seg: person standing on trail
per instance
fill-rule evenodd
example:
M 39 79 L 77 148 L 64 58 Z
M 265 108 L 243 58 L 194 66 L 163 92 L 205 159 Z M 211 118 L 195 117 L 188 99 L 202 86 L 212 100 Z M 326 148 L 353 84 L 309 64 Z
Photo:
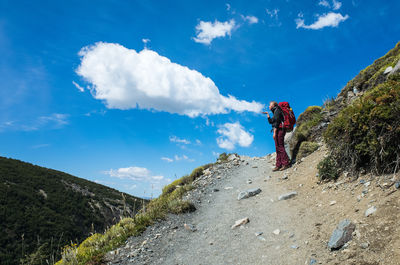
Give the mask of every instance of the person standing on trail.
M 273 117 L 271 118 L 268 112 L 262 112 L 268 116 L 268 122 L 272 125 L 273 129 L 273 138 L 275 142 L 276 152 L 276 165 L 273 171 L 284 170 L 290 167 L 289 159 L 285 149 L 284 141 L 286 130 L 281 126 L 284 122 L 284 115 L 282 110 L 276 101 L 271 101 L 269 107 L 273 114 Z

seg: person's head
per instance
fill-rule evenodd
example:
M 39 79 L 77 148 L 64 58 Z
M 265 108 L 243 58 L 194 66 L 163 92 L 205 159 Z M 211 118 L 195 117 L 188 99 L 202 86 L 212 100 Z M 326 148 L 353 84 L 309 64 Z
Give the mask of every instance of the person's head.
M 270 101 L 269 109 L 271 110 L 277 106 L 279 104 L 275 101 Z

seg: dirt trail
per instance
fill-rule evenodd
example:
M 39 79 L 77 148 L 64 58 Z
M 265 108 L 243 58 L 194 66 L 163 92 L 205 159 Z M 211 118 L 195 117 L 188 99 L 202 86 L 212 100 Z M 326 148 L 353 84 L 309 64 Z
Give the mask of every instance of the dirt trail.
M 313 260 L 318 264 L 400 264 L 400 244 L 398 222 L 400 215 L 399 207 L 400 197 L 398 191 L 387 197 L 385 191 L 378 190 L 371 184 L 369 194 L 359 200 L 356 195 L 362 194 L 362 187 L 356 183 L 317 184 L 316 171 L 316 164 L 324 153 L 322 149 L 307 157 L 302 163 L 284 172 L 271 172 L 273 160 L 268 157 L 260 158 L 241 157 L 237 165 L 231 163 L 214 168 L 207 177 L 197 183 L 197 188 L 186 197 L 195 203 L 197 209 L 194 213 L 177 216 L 171 215 L 168 219 L 148 229 L 142 236 L 129 239 L 126 246 L 109 254 L 109 264 L 177 264 L 181 265 L 232 264 L 309 264 Z M 331 252 L 326 246 L 330 236 L 337 223 L 347 217 L 358 225 L 353 239 L 344 250 Z M 252 188 L 259 188 L 263 191 L 256 196 L 241 200 L 236 199 L 240 192 Z M 364 212 L 372 202 L 380 209 L 374 216 L 365 217 Z M 296 190 L 298 195 L 288 200 L 278 201 L 279 195 Z M 250 218 L 250 222 L 237 228 L 231 229 L 235 221 L 246 217 Z M 195 227 L 194 232 L 186 229 L 184 224 Z M 360 243 L 369 243 L 366 249 L 360 247 Z

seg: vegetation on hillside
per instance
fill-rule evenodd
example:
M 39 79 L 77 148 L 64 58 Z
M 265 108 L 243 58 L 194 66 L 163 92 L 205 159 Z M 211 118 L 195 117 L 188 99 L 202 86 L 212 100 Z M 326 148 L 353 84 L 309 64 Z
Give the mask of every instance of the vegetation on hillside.
M 342 90 L 339 95 L 339 97 L 347 97 L 349 91 L 353 91 L 354 87 L 355 88 L 360 91 L 366 91 L 377 86 L 382 83 L 385 79 L 384 71 L 389 67 L 394 67 L 400 59 L 400 42 L 384 56 L 376 60 L 369 66 L 360 72 L 355 78 L 348 82 L 346 86 Z
M 119 221 L 121 215 L 132 215 L 142 208 L 142 200 L 126 194 L 122 196 L 120 192 L 102 185 L 78 178 L 62 172 L 45 168 L 22 162 L 17 160 L 0 157 L 0 225 L 2 233 L 0 235 L 0 264 L 42 264 L 46 259 L 51 263 L 59 259 L 59 254 L 62 247 L 70 242 L 80 242 L 92 233 L 104 231 L 107 227 Z
M 337 116 L 331 122 L 324 133 L 324 138 L 332 154 L 332 158 L 337 166 L 342 170 L 346 170 L 354 172 L 363 171 L 372 171 L 376 173 L 392 173 L 399 170 L 400 156 L 400 71 L 390 74 L 384 72 L 390 67 L 394 68 L 400 62 L 400 42 L 385 55 L 363 70 L 343 88 L 334 104 L 339 111 Z M 354 91 L 359 91 L 360 95 L 354 98 Z M 349 95 L 353 96 L 353 100 L 349 101 Z
M 398 170 L 400 161 L 400 82 L 391 80 L 381 84 L 367 92 L 348 107 L 344 108 L 328 127 L 324 134 L 326 143 L 332 152 L 333 157 L 338 165 L 343 169 L 353 170 L 357 171 L 361 169 L 372 170 L 377 173 L 389 173 Z
M 294 135 L 290 143 L 292 157 L 300 158 L 310 153 L 316 147 L 316 142 L 322 134 L 331 154 L 319 164 L 319 175 L 321 179 L 336 179 L 343 170 L 355 172 L 364 171 L 372 171 L 376 173 L 392 173 L 398 171 L 400 167 L 400 71 L 388 74 L 386 70 L 390 67 L 394 68 L 400 62 L 400 42 L 385 55 L 363 70 L 353 79 L 349 81 L 336 98 L 327 100 L 323 107 L 313 106 L 306 109 L 299 117 Z

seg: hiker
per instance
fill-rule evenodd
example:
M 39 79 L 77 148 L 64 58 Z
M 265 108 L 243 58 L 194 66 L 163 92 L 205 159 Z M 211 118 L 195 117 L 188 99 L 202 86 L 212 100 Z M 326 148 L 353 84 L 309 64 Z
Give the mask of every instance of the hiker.
M 273 171 L 284 170 L 290 167 L 289 159 L 285 149 L 284 141 L 286 130 L 283 126 L 284 120 L 284 114 L 282 110 L 279 106 L 277 102 L 271 100 L 269 107 L 273 114 L 273 117 L 271 118 L 268 112 L 262 112 L 268 116 L 268 121 L 272 126 L 273 133 L 273 137 L 275 142 L 276 152 L 276 165 Z

